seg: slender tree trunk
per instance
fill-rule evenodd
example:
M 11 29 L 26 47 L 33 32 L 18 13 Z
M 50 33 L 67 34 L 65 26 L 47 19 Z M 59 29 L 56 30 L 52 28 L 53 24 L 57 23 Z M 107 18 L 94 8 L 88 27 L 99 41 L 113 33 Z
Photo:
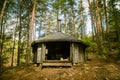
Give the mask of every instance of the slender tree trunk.
M 33 37 L 32 33 L 33 34 L 34 22 L 35 16 L 35 12 L 36 8 L 37 0 L 34 0 L 34 3 L 32 11 L 32 17 L 30 23 L 30 28 L 29 35 L 30 35 L 29 39 L 30 37 L 29 42 L 31 42 L 33 40 L 32 35 Z
M 18 31 L 19 29 L 18 40 L 18 48 L 17 61 L 17 66 L 21 65 L 20 64 L 20 60 L 21 48 L 21 35 L 22 25 L 21 21 L 22 17 L 21 19 L 22 11 L 22 0 L 19 1 L 20 7 L 20 11 L 19 20 L 19 24 Z
M 12 55 L 11 66 L 13 66 L 14 60 L 14 54 L 15 44 L 15 40 L 16 28 L 13 33 L 13 38 L 12 51 Z
M 3 43 L 4 39 L 3 41 L 4 37 L 4 31 L 3 22 L 3 18 L 6 6 L 6 0 L 4 0 L 2 8 L 0 12 L 0 28 L 1 26 L 0 30 L 1 28 L 0 33 L 0 69 L 2 66 L 2 55 L 3 47 Z
M 85 38 L 85 28 L 84 24 L 85 22 L 84 17 L 83 6 L 82 2 L 83 4 L 82 0 L 80 0 L 80 7 L 81 11 L 80 9 L 81 13 L 80 11 L 81 15 L 80 13 L 81 17 L 81 24 L 82 22 L 81 31 L 81 39 L 84 38 Z
M 76 31 L 75 20 L 75 16 L 74 9 L 74 5 L 72 3 L 72 18 L 74 30 L 74 34 L 73 32 L 74 37 L 76 37 Z
M 104 35 L 104 29 L 102 21 L 102 14 L 100 13 L 99 12 L 100 18 L 101 27 L 100 25 L 101 32 L 101 36 L 102 40 L 105 40 L 105 35 L 104 37 L 105 33 Z
M 30 13 L 30 8 L 32 4 L 30 3 L 28 4 L 27 13 L 27 40 L 26 53 L 26 58 L 25 56 L 26 60 L 26 65 L 28 65 L 28 58 L 27 58 L 29 55 L 29 36 L 30 24 L 30 17 L 31 11 Z
M 92 32 L 92 40 L 94 41 L 95 40 L 94 36 L 96 35 L 96 31 L 94 21 L 93 12 L 94 12 L 91 6 L 90 0 L 88 0 L 89 7 L 91 20 Z
M 68 26 L 67 24 L 68 28 L 68 31 L 69 29 L 68 34 L 73 35 L 73 29 L 71 25 L 72 23 L 69 15 L 68 20 Z
M 27 45 L 29 45 L 28 49 L 28 53 L 26 55 L 26 63 L 29 64 L 30 62 L 30 57 L 31 53 L 30 55 L 31 51 L 31 44 L 33 40 L 32 35 L 33 37 L 32 33 L 33 35 L 34 22 L 35 15 L 35 11 L 37 3 L 37 0 L 34 0 L 34 3 L 32 11 L 32 17 L 30 22 L 29 35 L 29 44 Z
M 14 56 L 15 48 L 15 44 L 16 32 L 17 26 L 19 25 L 18 22 L 18 18 L 17 21 L 15 29 L 14 27 L 13 35 L 13 39 L 12 44 L 13 42 L 12 47 L 12 55 L 11 62 L 11 66 L 13 66 L 14 62 Z
M 100 10 L 98 6 L 98 0 L 96 0 L 96 6 L 95 4 L 96 8 L 96 23 L 97 35 L 96 34 L 97 38 L 97 41 L 99 53 L 101 56 L 103 53 L 102 45 L 102 41 L 101 28 L 101 24 L 100 17 L 99 12 L 100 14 Z
M 3 48 L 4 44 L 3 46 L 4 42 L 4 31 L 5 27 L 4 29 L 5 26 L 3 26 L 3 20 L 2 18 L 1 27 L 2 32 L 0 33 L 2 33 L 1 36 L 0 49 L 0 68 L 1 68 L 3 63 L 2 58 L 3 52 Z
M 49 20 L 48 25 L 48 32 L 47 30 L 48 34 L 47 35 L 51 34 L 50 33 L 50 28 L 51 24 Z
M 64 13 L 64 23 L 65 27 L 64 25 L 65 29 L 66 30 L 64 30 L 66 34 L 67 32 L 67 24 L 66 13 Z
M 2 43 L 3 39 L 2 41 L 3 33 L 2 35 L 3 29 L 3 17 L 5 10 L 6 4 L 6 0 L 4 0 L 3 7 L 2 5 L 2 10 L 0 12 L 0 23 L 1 27 L 0 36 L 0 45 L 1 43 L 0 50 L 0 56 L 2 53 Z
M 30 21 L 30 9 L 31 3 L 29 3 L 27 11 L 28 19 L 27 18 L 28 25 L 27 23 L 28 28 L 27 29 L 27 40 L 26 53 L 26 64 L 28 64 L 28 60 L 27 59 L 29 58 L 27 58 L 29 55 L 29 35 L 30 23 L 29 25 Z
M 0 60 L 2 58 L 1 55 L 2 55 L 3 45 L 3 34 L 4 36 L 3 31 L 4 31 L 3 28 L 3 20 L 2 18 L 1 22 L 0 26 L 1 25 L 0 38 Z
M 80 20 L 82 24 L 83 22 L 83 13 L 82 15 L 83 11 L 81 10 L 80 9 L 81 13 L 80 11 L 81 15 L 81 20 Z M 84 30 L 83 32 L 83 26 L 81 26 L 81 39 L 83 39 L 83 34 Z M 82 0 L 80 0 L 80 7 L 82 10 Z
M 57 11 L 57 20 L 56 18 L 57 26 L 57 32 L 59 32 L 59 20 L 58 22 L 59 16 L 59 8 Z
M 106 36 L 105 36 L 108 42 L 108 48 L 110 52 L 111 50 L 111 48 L 109 36 L 109 31 L 108 18 L 106 6 L 106 0 L 102 0 L 104 1 L 104 5 L 105 15 L 106 29 Z
M 15 43 L 15 36 L 14 34 L 13 46 L 12 53 L 12 57 L 11 66 L 13 66 L 14 60 L 14 55 Z
M 0 22 L 1 24 L 2 17 L 3 17 L 6 6 L 6 0 L 4 0 L 3 4 L 2 9 L 0 12 Z
M 106 6 L 106 0 L 102 0 L 104 1 L 104 6 L 105 16 L 106 28 L 106 32 L 108 35 L 109 31 L 108 20 L 108 18 Z
M 102 39 L 102 35 L 101 32 L 102 34 L 101 27 L 101 23 L 100 14 L 100 10 L 98 6 L 98 0 L 96 0 L 96 24 L 97 32 L 100 38 L 101 41 Z

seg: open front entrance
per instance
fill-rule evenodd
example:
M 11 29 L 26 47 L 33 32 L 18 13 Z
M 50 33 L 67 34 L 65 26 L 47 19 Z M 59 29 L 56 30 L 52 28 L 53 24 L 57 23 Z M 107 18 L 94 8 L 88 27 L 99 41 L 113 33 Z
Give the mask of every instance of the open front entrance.
M 50 42 L 46 43 L 46 58 L 44 59 L 49 60 L 62 60 L 69 61 L 70 57 L 70 43 L 66 42 Z

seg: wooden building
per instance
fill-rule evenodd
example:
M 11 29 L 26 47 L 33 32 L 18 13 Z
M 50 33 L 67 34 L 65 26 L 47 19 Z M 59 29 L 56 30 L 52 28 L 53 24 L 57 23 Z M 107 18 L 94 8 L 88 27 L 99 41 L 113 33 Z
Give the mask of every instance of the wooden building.
M 55 32 L 57 33 L 54 33 L 50 35 L 44 37 L 37 40 L 32 43 L 33 53 L 33 62 L 39 64 L 41 64 L 43 66 L 72 66 L 73 64 L 77 64 L 77 63 L 85 61 L 86 59 L 85 48 L 86 50 L 87 45 L 83 43 L 83 42 L 71 36 L 64 34 L 60 32 Z

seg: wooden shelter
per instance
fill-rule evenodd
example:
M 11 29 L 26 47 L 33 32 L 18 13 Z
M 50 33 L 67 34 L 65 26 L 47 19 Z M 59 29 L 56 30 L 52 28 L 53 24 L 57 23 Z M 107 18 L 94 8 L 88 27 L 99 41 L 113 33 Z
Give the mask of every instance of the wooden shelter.
M 74 37 L 64 34 L 60 32 L 55 32 L 57 33 L 54 33 L 50 35 L 44 37 L 37 40 L 32 43 L 33 53 L 33 62 L 39 64 L 41 64 L 43 66 L 72 66 L 72 64 L 74 64 L 85 61 L 86 59 L 85 52 L 85 48 L 86 50 L 87 45 L 83 43 L 83 42 L 79 40 Z

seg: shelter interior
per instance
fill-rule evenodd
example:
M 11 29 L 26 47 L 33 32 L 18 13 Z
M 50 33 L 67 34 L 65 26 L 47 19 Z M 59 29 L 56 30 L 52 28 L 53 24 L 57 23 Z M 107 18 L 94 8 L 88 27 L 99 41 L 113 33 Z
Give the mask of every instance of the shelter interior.
M 46 51 L 45 60 L 68 60 L 69 62 L 70 56 L 70 43 L 68 42 L 49 42 L 47 43 L 46 44 Z

